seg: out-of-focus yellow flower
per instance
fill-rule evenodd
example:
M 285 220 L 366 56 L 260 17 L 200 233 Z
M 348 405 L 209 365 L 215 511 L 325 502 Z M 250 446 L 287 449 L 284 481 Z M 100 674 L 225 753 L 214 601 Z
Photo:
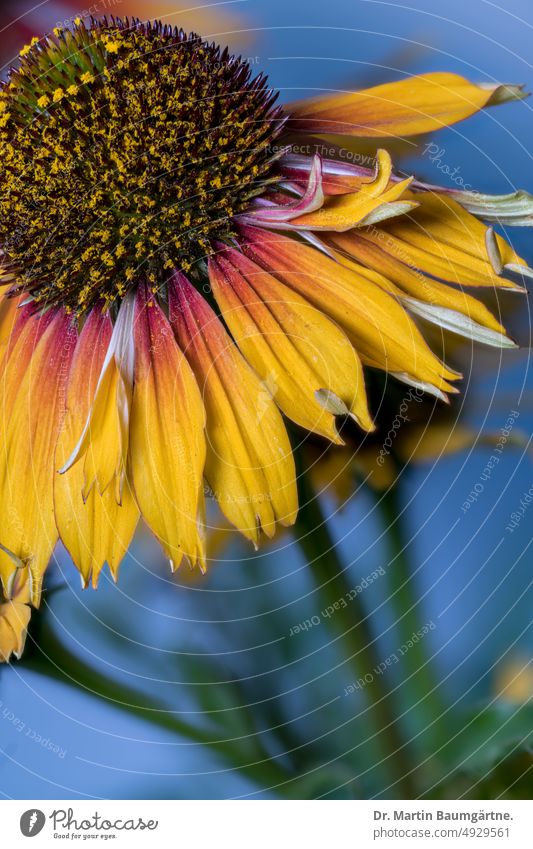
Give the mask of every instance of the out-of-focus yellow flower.
M 533 660 L 516 657 L 512 659 L 503 661 L 496 669 L 493 690 L 494 694 L 503 701 L 516 705 L 523 704 L 533 700 Z
M 386 456 L 383 462 L 378 463 L 379 451 L 377 445 L 372 443 L 368 446 L 359 446 L 355 449 L 351 444 L 340 448 L 322 450 L 319 456 L 317 452 L 318 446 L 313 449 L 308 445 L 305 450 L 305 454 L 315 491 L 319 493 L 326 492 L 333 496 L 338 505 L 344 505 L 354 493 L 358 484 L 362 482 L 379 491 L 386 489 L 394 483 L 397 470 L 391 456 Z
M 180 27 L 187 32 L 195 32 L 209 40 L 216 40 L 237 49 L 242 48 L 251 42 L 251 34 L 247 29 L 246 22 L 243 16 L 228 4 L 207 3 L 167 2 L 160 0 L 153 2 L 146 0 L 123 0 L 120 6 L 120 16 L 138 17 L 140 20 L 153 19 L 160 19 L 163 24 Z
M 196 32 L 208 39 L 223 42 L 241 53 L 253 40 L 253 31 L 245 16 L 231 4 L 217 3 L 202 3 L 176 2 L 145 0 L 104 0 L 92 4 L 91 9 L 93 15 L 103 14 L 140 19 L 160 19 L 168 26 L 182 28 L 188 32 Z M 21 10 L 20 0 L 2 0 L 0 7 L 0 58 L 7 63 L 11 63 L 16 52 L 22 50 L 22 55 L 26 55 L 34 44 L 40 40 L 32 34 L 46 28 L 58 35 L 73 25 L 78 26 L 84 21 L 80 14 L 81 4 L 76 0 L 63 0 L 58 4 L 52 2 L 36 4 Z M 88 8 L 91 4 L 86 4 L 84 8 Z
M 328 492 L 339 506 L 343 505 L 362 483 L 379 492 L 383 491 L 394 485 L 400 471 L 405 466 L 416 466 L 428 463 L 435 463 L 474 448 L 496 450 L 499 456 L 504 446 L 531 453 L 529 436 L 516 424 L 518 414 L 512 410 L 508 415 L 507 426 L 498 430 L 480 429 L 469 421 L 468 410 L 459 399 L 452 399 L 450 405 L 436 405 L 421 393 L 410 392 L 394 404 L 384 407 L 376 418 L 376 430 L 370 434 L 357 434 L 353 428 L 346 435 L 346 445 L 339 449 L 324 446 L 312 438 L 307 441 L 304 448 L 306 466 L 310 469 L 316 492 Z

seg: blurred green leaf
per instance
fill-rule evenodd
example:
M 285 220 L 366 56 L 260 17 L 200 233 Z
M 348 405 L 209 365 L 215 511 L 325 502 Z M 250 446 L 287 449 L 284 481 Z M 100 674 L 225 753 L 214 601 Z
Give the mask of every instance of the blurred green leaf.
M 525 748 L 533 744 L 533 705 L 516 706 L 500 703 L 491 703 L 465 713 L 458 733 L 451 737 L 445 749 L 441 752 L 440 757 L 448 768 L 453 768 L 481 775 L 485 774 L 504 752 L 514 745 L 520 746 Z

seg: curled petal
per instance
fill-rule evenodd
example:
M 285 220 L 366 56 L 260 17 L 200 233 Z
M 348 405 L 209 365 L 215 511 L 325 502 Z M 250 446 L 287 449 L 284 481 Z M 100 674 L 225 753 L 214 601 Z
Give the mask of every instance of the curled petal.
M 477 85 L 456 74 L 443 72 L 437 72 L 407 78 L 401 81 L 383 84 L 362 91 L 329 94 L 288 104 L 286 111 L 290 117 L 288 126 L 296 130 L 357 136 L 370 138 L 381 137 L 406 137 L 437 130 L 467 118 L 485 107 L 525 98 L 523 87 L 514 85 L 484 84 Z
M 376 168 L 373 178 L 361 183 L 357 191 L 347 194 L 327 197 L 319 211 L 305 213 L 292 220 L 286 228 L 314 231 L 334 231 L 343 232 L 356 227 L 367 226 L 389 218 L 401 215 L 416 207 L 417 201 L 401 199 L 411 182 L 411 178 L 398 182 L 391 181 L 392 167 L 390 156 L 384 149 L 377 152 Z
M 430 184 L 414 179 L 410 185 L 413 192 L 429 192 L 451 198 L 476 217 L 486 221 L 519 227 L 533 226 L 533 194 L 521 189 L 507 194 L 493 195 L 467 189 L 460 189 Z M 372 168 L 348 162 L 322 158 L 322 188 L 326 196 L 348 194 L 358 190 L 365 181 L 372 178 Z M 301 185 L 307 184 L 313 157 L 288 152 L 280 160 L 279 167 L 286 180 L 292 184 Z M 393 173 L 390 180 L 401 182 L 403 178 Z M 439 150 L 438 145 L 434 145 L 435 153 Z
M 325 196 L 350 193 L 359 190 L 363 184 L 375 178 L 375 168 L 361 166 L 345 162 L 322 158 L 322 186 Z M 306 184 L 313 161 L 312 157 L 299 154 L 287 153 L 280 160 L 279 166 L 282 173 L 290 182 L 298 185 Z
M 320 208 L 325 200 L 322 188 L 321 158 L 316 154 L 312 160 L 306 188 L 301 198 L 283 204 L 268 206 L 263 205 L 257 209 L 252 209 L 246 216 L 241 216 L 241 220 L 251 222 L 263 222 L 273 224 L 287 222 L 303 214 L 312 212 Z

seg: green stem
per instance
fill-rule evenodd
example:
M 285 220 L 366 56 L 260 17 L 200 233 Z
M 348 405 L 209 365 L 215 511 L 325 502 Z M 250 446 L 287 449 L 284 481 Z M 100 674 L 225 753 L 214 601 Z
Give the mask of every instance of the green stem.
M 346 652 L 346 662 L 351 664 L 355 679 L 363 679 L 364 685 L 360 691 L 367 700 L 369 714 L 382 751 L 383 763 L 388 771 L 392 794 L 408 799 L 417 798 L 417 792 L 414 781 L 415 766 L 411 761 L 410 752 L 396 716 L 390 692 L 383 674 L 373 674 L 380 661 L 365 611 L 358 595 L 351 600 L 347 607 L 337 606 L 336 613 L 328 620 L 337 632 Z M 346 579 L 346 575 L 333 541 L 318 498 L 301 463 L 301 459 L 296 455 L 300 466 L 298 470 L 300 509 L 298 523 L 300 534 L 297 540 L 307 560 L 308 564 L 327 606 L 331 606 L 348 595 L 353 588 Z
M 399 486 L 395 484 L 379 497 L 378 505 L 383 518 L 389 550 L 389 560 L 387 572 L 389 584 L 389 594 L 388 603 L 395 612 L 395 623 L 402 647 L 428 622 L 420 617 L 420 604 L 415 592 L 412 572 L 407 554 L 408 542 L 405 538 L 401 501 L 399 497 Z M 411 646 L 402 657 L 404 673 L 402 689 L 409 702 L 405 709 L 411 712 L 417 731 L 424 730 L 423 740 L 432 750 L 446 742 L 448 734 L 441 721 L 447 709 L 441 698 L 427 651 L 427 644 L 423 638 Z
M 205 731 L 182 719 L 165 705 L 152 700 L 148 703 L 145 695 L 132 688 L 119 683 L 95 669 L 71 652 L 45 621 L 40 627 L 37 652 L 25 664 L 26 668 L 60 681 L 78 689 L 83 688 L 91 695 L 132 716 L 136 716 L 160 728 L 182 736 L 188 741 L 203 746 L 221 756 L 230 768 L 241 772 L 265 790 L 271 789 L 283 796 L 293 797 L 298 791 L 297 777 L 274 761 L 271 756 L 261 749 L 257 740 L 257 758 L 249 762 L 239 759 L 239 740 L 217 738 L 216 732 Z

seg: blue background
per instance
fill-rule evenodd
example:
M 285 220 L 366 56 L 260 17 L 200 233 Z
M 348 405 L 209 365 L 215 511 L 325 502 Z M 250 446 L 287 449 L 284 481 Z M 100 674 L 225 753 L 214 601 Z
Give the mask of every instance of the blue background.
M 124 565 L 118 587 L 104 574 L 98 593 L 80 590 L 77 572 L 61 551 L 50 573 L 44 613 L 53 630 L 83 662 L 162 705 L 198 727 L 218 734 L 219 720 L 245 751 L 248 739 L 259 739 L 265 752 L 273 754 L 292 743 L 307 755 L 303 794 L 320 796 L 322 785 L 339 786 L 352 778 L 346 752 L 358 743 L 350 724 L 355 702 L 341 695 L 352 677 L 326 624 L 290 639 L 290 627 L 317 612 L 321 605 L 303 560 L 289 534 L 255 555 L 235 539 L 205 580 L 169 574 L 155 542 L 140 533 Z M 506 448 L 482 495 L 466 515 L 459 509 L 485 468 L 491 449 L 481 448 L 410 469 L 402 488 L 416 590 L 423 602 L 419 621 L 437 623 L 428 639 L 446 698 L 474 705 L 494 695 L 496 671 L 509 656 L 528 660 L 532 652 L 531 511 L 511 536 L 504 528 L 533 479 L 531 461 L 522 449 Z M 483 0 L 397 3 L 355 0 L 250 2 L 232 5 L 254 37 L 242 48 L 288 100 L 324 89 L 351 88 L 428 70 L 451 70 L 476 80 L 523 82 L 533 89 L 533 70 L 530 63 L 533 23 L 532 6 L 525 0 L 510 0 L 504 9 Z M 252 779 L 208 747 L 161 729 L 81 687 L 60 683 L 25 667 L 24 660 L 0 671 L 0 705 L 24 724 L 23 732 L 0 714 L 0 793 L 9 798 L 214 798 L 274 796 L 284 791 Z M 530 100 L 490 110 L 438 135 L 444 161 L 478 189 L 499 193 L 533 185 L 531 154 L 533 119 Z M 529 435 L 533 414 L 528 351 L 499 355 L 473 352 L 472 361 L 480 370 L 468 382 L 465 415 L 475 428 L 498 432 L 513 409 L 521 412 L 515 428 Z M 340 513 L 332 499 L 324 499 L 354 584 L 387 559 L 372 495 L 362 490 Z M 383 658 L 398 645 L 384 582 L 377 581 L 364 595 Z M 432 182 L 446 182 L 416 141 L 401 166 Z M 511 232 L 513 246 L 533 263 L 531 231 L 524 229 Z M 512 317 L 523 346 L 528 344 L 529 322 L 525 300 Z M 25 734 L 28 727 L 62 749 L 63 758 Z M 286 736 L 269 731 L 277 716 Z M 298 751 L 284 757 L 298 766 Z M 505 308 L 515 296 L 504 296 L 500 305 Z M 50 14 L 51 23 L 58 19 L 56 7 Z

